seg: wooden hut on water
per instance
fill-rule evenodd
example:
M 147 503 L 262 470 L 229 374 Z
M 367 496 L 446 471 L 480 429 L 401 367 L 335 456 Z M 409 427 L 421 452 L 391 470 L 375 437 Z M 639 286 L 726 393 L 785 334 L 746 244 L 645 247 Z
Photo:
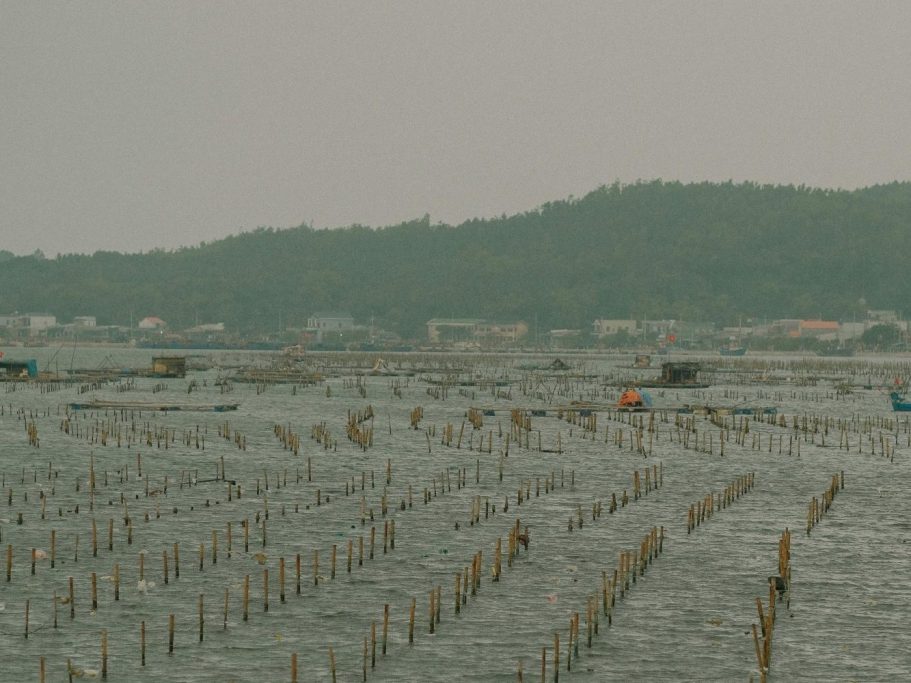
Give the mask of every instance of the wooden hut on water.
M 678 384 L 685 385 L 698 383 L 698 373 L 701 367 L 698 362 L 666 362 L 662 364 L 662 371 L 661 380 L 669 384 Z
M 158 357 L 153 357 L 152 361 L 151 376 L 155 377 L 170 378 L 182 378 L 186 376 L 186 357 L 167 357 L 162 356 Z
M 670 388 L 704 388 L 710 386 L 700 380 L 698 375 L 701 368 L 700 363 L 692 361 L 670 361 L 662 363 L 662 372 L 660 377 L 653 380 L 642 381 L 638 384 L 643 387 Z

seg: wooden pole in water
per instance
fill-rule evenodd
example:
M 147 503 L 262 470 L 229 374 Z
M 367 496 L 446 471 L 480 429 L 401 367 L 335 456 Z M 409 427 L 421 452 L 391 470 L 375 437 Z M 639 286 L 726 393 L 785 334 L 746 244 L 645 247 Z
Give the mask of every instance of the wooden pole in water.
M 384 606 L 383 626 L 382 635 L 382 654 L 384 657 L 387 653 L 387 639 L 388 635 L 389 613 L 389 605 L 387 602 Z
M 102 668 L 102 679 L 107 679 L 108 669 L 108 639 L 107 630 L 102 630 L 101 637 L 101 646 Z
M 371 623 L 370 635 L 371 647 L 371 668 L 375 668 L 376 664 L 376 622 L 374 619 Z
M 560 645 L 559 632 L 556 632 L 554 636 L 554 677 L 553 679 L 554 683 L 558 683 L 559 679 L 560 661 Z
M 297 683 L 297 652 L 291 654 L 291 683 Z
M 328 649 L 330 666 L 330 672 L 332 683 L 336 683 L 336 667 L 334 651 L 331 645 Z
M 415 618 L 416 598 L 412 598 L 409 613 L 409 644 L 413 644 L 414 640 L 414 628 Z
M 762 651 L 759 644 L 759 640 L 755 623 L 751 625 L 752 633 L 755 651 L 757 659 L 761 682 L 765 680 L 765 667 L 764 665 Z
M 243 621 L 248 621 L 249 592 L 249 575 L 245 575 L 244 579 L 243 592 L 242 602 L 243 610 Z
M 204 595 L 199 593 L 198 602 L 198 613 L 199 635 L 199 642 L 203 642 L 204 636 Z
M 438 625 L 441 621 L 442 597 L 442 585 L 439 585 L 436 590 L 435 607 L 435 620 Z
M 456 572 L 455 577 L 455 614 L 460 614 L 461 598 L 461 576 L 462 576 L 460 572 Z
M 169 647 L 168 651 L 169 655 L 173 655 L 174 643 L 175 617 L 172 612 L 168 617 L 168 639 Z

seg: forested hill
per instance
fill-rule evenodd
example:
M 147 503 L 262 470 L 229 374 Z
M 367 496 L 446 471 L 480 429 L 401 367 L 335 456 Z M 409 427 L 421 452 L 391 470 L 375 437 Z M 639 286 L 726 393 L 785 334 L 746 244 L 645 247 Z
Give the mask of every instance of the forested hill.
M 220 321 L 243 331 L 276 330 L 279 323 L 301 325 L 314 310 L 341 310 L 406 335 L 423 333 L 422 324 L 434 316 L 537 320 L 541 328 L 588 328 L 595 317 L 662 317 L 735 323 L 738 317 L 848 317 L 865 307 L 907 309 L 911 291 L 907 260 L 911 252 L 911 183 L 896 183 L 851 191 L 745 184 L 686 184 L 657 182 L 602 187 L 583 197 L 552 202 L 520 215 L 465 222 L 459 226 L 433 225 L 426 219 L 380 229 L 356 226 L 342 229 L 262 229 L 191 248 L 138 254 L 106 252 L 50 258 L 22 257 L 0 259 L 0 311 L 47 311 L 66 321 L 77 315 L 96 315 L 100 324 L 127 324 L 132 316 L 157 315 L 176 328 L 199 321 Z

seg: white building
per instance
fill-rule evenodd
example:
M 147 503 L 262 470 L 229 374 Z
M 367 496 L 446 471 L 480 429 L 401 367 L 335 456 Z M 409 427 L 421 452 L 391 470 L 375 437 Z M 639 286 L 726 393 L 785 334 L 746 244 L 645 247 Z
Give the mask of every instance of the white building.
M 73 323 L 76 327 L 85 328 L 93 328 L 97 326 L 97 321 L 95 316 L 75 316 L 73 319 Z
M 596 319 L 593 323 L 593 334 L 598 337 L 602 337 L 616 334 L 623 331 L 632 336 L 636 335 L 637 327 L 637 321 L 628 319 Z
M 12 313 L 10 314 L 0 314 L 0 327 L 18 327 L 24 325 L 24 316 L 17 313 Z
M 166 327 L 166 323 L 160 318 L 153 316 L 148 316 L 139 321 L 138 328 L 142 330 L 148 330 L 161 329 Z
M 43 313 L 30 313 L 25 316 L 30 334 L 35 334 L 56 326 L 57 322 L 54 315 Z
M 317 343 L 322 342 L 325 335 L 337 335 L 352 331 L 355 327 L 353 318 L 350 314 L 343 312 L 331 312 L 327 313 L 321 312 L 312 314 L 308 319 L 307 324 L 307 331 L 314 334 Z

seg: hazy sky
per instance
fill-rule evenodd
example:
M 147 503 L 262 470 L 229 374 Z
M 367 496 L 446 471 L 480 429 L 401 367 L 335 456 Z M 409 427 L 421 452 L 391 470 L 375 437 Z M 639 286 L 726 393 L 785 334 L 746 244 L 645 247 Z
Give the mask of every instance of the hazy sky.
M 432 221 L 452 222 L 531 209 L 546 201 L 585 193 L 601 184 L 639 179 L 734 180 L 853 187 L 911 177 L 911 4 L 904 2 L 518 2 L 430 0 L 411 2 L 124 2 L 60 2 L 0 0 L 0 248 L 20 252 L 134 251 L 193 244 L 261 226 L 388 224 L 429 214 Z

